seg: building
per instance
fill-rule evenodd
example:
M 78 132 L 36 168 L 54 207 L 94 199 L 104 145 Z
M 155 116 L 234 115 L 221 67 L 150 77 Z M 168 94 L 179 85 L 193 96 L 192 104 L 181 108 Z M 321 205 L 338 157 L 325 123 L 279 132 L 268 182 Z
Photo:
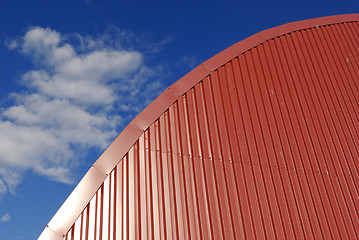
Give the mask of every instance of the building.
M 287 24 L 258 33 L 230 47 L 202 64 L 167 89 L 130 123 L 95 163 L 46 227 L 39 239 L 219 239 L 359 239 L 359 14 L 318 18 Z

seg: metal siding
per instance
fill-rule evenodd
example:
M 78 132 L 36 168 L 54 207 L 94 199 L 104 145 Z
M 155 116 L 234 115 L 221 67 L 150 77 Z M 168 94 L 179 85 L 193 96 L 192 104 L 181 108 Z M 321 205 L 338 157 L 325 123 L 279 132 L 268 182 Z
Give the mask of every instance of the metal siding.
M 259 42 L 245 51 L 233 54 L 234 49 L 242 48 L 238 44 L 223 52 L 216 61 L 225 62 L 218 67 L 213 59 L 205 62 L 193 76 L 201 76 L 201 81 L 197 82 L 175 101 L 156 119 L 152 114 L 150 118 L 135 120 L 132 125 L 145 130 L 126 154 L 119 159 L 112 159 L 110 165 L 103 160 L 97 164 L 106 173 L 113 161 L 118 163 L 63 239 L 260 239 L 359 239 L 359 197 L 358 193 L 359 135 L 359 24 L 350 17 L 351 21 L 309 26 L 308 21 L 291 24 L 293 31 L 263 40 L 263 36 L 269 35 L 268 30 L 254 37 L 253 42 Z M 166 99 L 172 100 L 173 96 L 187 88 L 194 80 L 184 78 L 183 82 L 176 83 Z M 160 99 L 156 111 L 160 112 L 166 104 Z M 208 75 L 203 73 L 203 67 L 212 70 Z M 105 156 L 116 154 L 115 149 Z M 282 32 L 275 28 L 272 32 Z M 330 21 L 326 18 L 317 21 Z M 148 109 L 143 115 L 150 114 Z

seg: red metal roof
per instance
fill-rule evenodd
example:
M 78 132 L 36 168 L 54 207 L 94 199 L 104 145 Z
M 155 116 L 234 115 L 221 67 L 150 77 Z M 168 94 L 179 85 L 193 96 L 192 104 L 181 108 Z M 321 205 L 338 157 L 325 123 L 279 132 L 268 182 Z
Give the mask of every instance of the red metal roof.
M 199 66 L 170 87 L 133 120 L 96 162 L 50 222 L 39 239 L 226 239 L 263 238 L 293 239 L 297 238 L 359 239 L 359 117 L 359 14 L 353 14 L 312 19 L 288 24 L 261 32 L 232 46 Z

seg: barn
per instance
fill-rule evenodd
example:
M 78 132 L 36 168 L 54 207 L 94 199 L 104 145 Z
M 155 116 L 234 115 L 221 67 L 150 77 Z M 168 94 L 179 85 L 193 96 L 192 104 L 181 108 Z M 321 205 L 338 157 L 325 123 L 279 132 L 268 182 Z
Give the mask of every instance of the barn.
M 131 122 L 94 164 L 45 228 L 39 239 L 63 240 L 168 239 L 359 239 L 359 31 L 359 13 L 318 18 L 291 23 L 263 31 L 237 43 L 203 63 L 169 87 Z

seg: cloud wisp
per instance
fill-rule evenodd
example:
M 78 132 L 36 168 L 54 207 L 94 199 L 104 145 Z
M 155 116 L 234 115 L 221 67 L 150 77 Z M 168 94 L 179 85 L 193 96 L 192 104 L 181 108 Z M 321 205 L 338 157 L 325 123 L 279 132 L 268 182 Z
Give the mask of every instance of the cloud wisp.
M 15 50 L 28 57 L 33 61 L 35 67 L 21 76 L 20 83 L 25 90 L 21 92 L 10 94 L 14 105 L 0 109 L 0 174 L 0 194 L 13 191 L 20 182 L 22 173 L 29 170 L 55 181 L 72 184 L 74 177 L 72 169 L 79 164 L 80 153 L 92 148 L 105 149 L 117 134 L 123 123 L 132 117 L 160 93 L 163 87 L 160 78 L 161 66 L 153 67 L 146 66 L 144 62 L 144 55 L 140 51 L 124 49 L 123 47 L 106 45 L 102 40 L 73 34 L 73 38 L 81 39 L 82 42 L 70 41 L 69 35 L 65 36 L 51 28 L 32 27 L 22 38 L 11 41 L 7 44 L 10 50 Z
M 7 213 L 6 213 L 0 218 L 0 222 L 10 222 L 11 220 L 11 216 Z

